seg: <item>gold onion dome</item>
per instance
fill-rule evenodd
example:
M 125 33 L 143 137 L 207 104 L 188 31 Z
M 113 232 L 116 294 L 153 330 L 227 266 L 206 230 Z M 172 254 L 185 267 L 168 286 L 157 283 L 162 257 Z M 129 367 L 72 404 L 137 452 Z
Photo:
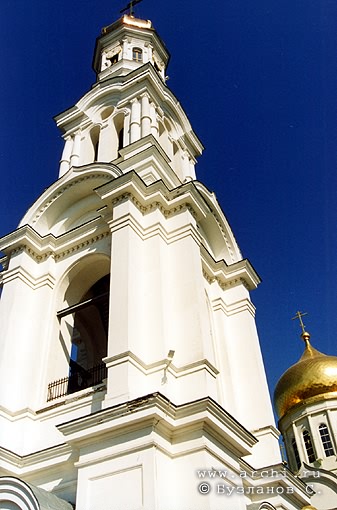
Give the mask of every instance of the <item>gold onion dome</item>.
M 274 402 L 279 418 L 282 418 L 290 409 L 299 404 L 308 404 L 315 401 L 337 398 L 337 357 L 325 355 L 312 347 L 310 343 L 310 334 L 304 331 L 301 336 L 305 342 L 305 349 L 303 354 L 299 361 L 288 369 L 281 377 L 276 386 L 274 394 Z

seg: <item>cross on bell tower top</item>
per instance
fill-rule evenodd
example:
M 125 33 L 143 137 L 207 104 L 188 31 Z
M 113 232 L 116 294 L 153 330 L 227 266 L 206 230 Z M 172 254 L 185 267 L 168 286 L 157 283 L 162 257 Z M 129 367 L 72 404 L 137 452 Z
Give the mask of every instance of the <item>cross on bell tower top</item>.
M 143 0 L 131 0 L 127 5 L 125 8 L 121 9 L 120 13 L 124 13 L 128 11 L 128 15 L 132 17 L 134 16 L 134 5 L 135 5 L 141 2 Z

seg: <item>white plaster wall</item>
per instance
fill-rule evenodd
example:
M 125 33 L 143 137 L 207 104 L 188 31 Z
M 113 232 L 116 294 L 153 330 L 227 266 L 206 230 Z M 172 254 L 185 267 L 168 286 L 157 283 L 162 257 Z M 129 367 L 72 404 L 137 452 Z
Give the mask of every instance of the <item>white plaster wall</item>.
M 40 379 L 40 355 L 47 332 L 51 301 L 53 282 L 53 278 L 49 273 L 49 264 L 43 262 L 37 263 L 27 253 L 21 252 L 12 257 L 1 301 L 0 314 L 0 321 L 3 341 L 1 350 L 0 369 L 0 400 L 2 405 L 13 412 L 26 408 L 34 408 L 37 402 Z

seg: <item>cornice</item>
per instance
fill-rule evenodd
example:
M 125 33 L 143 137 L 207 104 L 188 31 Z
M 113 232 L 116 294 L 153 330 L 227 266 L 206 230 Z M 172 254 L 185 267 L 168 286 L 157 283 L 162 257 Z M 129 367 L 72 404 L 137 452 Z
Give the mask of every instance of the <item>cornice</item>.
M 207 215 L 208 208 L 203 199 L 193 186 L 193 182 L 189 182 L 171 190 L 170 191 L 162 180 L 157 181 L 147 186 L 135 171 L 130 171 L 117 179 L 95 189 L 96 193 L 100 196 L 101 200 L 109 207 L 114 206 L 124 200 L 131 200 L 143 214 L 147 213 L 160 208 L 166 217 L 175 214 L 183 209 L 188 209 L 197 220 Z
M 260 282 L 260 278 L 259 277 L 250 263 L 246 258 L 229 265 L 223 260 L 215 261 L 205 246 L 201 244 L 201 254 L 202 258 L 203 274 L 208 283 L 212 284 L 215 282 L 219 285 L 222 290 L 239 285 L 243 285 L 248 290 L 252 290 L 256 288 Z
M 154 136 L 150 134 L 128 145 L 122 149 L 120 151 L 121 156 L 113 162 L 119 166 L 124 173 L 127 173 L 131 168 L 144 179 L 144 172 L 154 173 L 156 176 L 152 178 L 152 182 L 161 179 L 166 183 L 168 188 L 173 189 L 181 186 L 182 182 L 171 167 L 169 158 Z
M 278 425 L 282 433 L 288 430 L 293 424 L 296 426 L 303 420 L 303 418 L 310 416 L 313 417 L 327 413 L 332 413 L 337 414 L 337 398 L 333 395 L 330 399 L 328 394 L 324 396 L 320 395 L 318 399 L 308 400 L 301 402 L 292 408 L 279 420 Z
M 38 263 L 42 263 L 50 257 L 57 261 L 71 254 L 84 249 L 111 235 L 104 221 L 99 217 L 57 237 L 52 234 L 42 236 L 29 225 L 22 226 L 15 231 L 0 239 L 0 250 L 11 255 L 26 253 Z
M 105 231 L 101 233 L 93 236 L 94 237 L 87 238 L 81 242 L 77 243 L 62 251 L 58 252 L 55 256 L 55 260 L 57 261 L 70 255 L 87 248 L 92 245 L 110 236 L 110 232 L 109 231 Z
M 44 286 L 48 286 L 52 289 L 54 288 L 56 281 L 54 277 L 50 274 L 45 274 L 36 278 L 30 274 L 21 266 L 11 270 L 7 270 L 3 275 L 3 283 L 5 284 L 14 279 L 18 278 L 31 288 L 35 290 Z
M 53 460 L 53 465 L 63 463 L 69 459 L 73 453 L 73 448 L 64 443 L 43 450 L 25 455 L 19 455 L 14 452 L 1 447 L 0 448 L 0 465 L 4 466 L 5 462 L 7 465 L 7 469 L 13 469 L 17 473 L 21 473 L 28 469 L 31 475 L 32 468 L 36 468 L 33 470 L 45 469 L 45 464 Z
M 166 358 L 150 364 L 144 363 L 140 358 L 130 351 L 125 352 L 112 357 L 108 357 L 103 360 L 106 364 L 108 368 L 115 365 L 118 365 L 125 362 L 129 362 L 145 375 L 149 375 L 166 370 L 165 371 L 177 379 L 185 376 L 191 373 L 197 372 L 201 370 L 205 370 L 210 373 L 215 379 L 219 372 L 215 366 L 210 363 L 207 359 L 203 359 L 178 367 L 175 366 L 171 361 L 168 366 L 168 361 Z
M 100 436 L 112 435 L 121 433 L 126 434 L 130 428 L 138 430 L 146 425 L 158 423 L 167 430 L 172 441 L 177 437 L 196 427 L 205 430 L 216 438 L 225 447 L 230 449 L 240 456 L 249 454 L 253 445 L 257 442 L 256 438 L 228 413 L 210 398 L 206 398 L 180 405 L 176 405 L 159 393 L 154 393 L 100 411 L 96 413 L 59 425 L 58 429 L 66 436 L 68 444 L 82 445 L 97 442 Z
M 200 246 L 200 238 L 197 230 L 194 225 L 188 222 L 179 228 L 176 228 L 172 231 L 167 231 L 164 227 L 161 222 L 156 221 L 153 225 L 148 226 L 144 228 L 136 219 L 133 214 L 128 214 L 111 221 L 107 220 L 112 234 L 117 231 L 123 229 L 121 228 L 130 227 L 143 241 L 155 236 L 159 236 L 164 240 L 166 244 L 171 244 L 189 236 L 195 241 L 198 246 Z M 183 206 L 180 208 L 170 211 L 170 214 L 175 214 L 179 212 L 189 210 Z

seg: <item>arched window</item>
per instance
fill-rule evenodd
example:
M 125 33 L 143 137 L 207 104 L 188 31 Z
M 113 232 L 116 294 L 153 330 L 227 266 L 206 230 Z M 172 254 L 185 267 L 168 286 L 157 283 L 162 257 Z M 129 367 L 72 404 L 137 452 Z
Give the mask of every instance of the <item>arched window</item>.
M 60 321 L 64 319 L 71 339 L 69 358 L 69 376 L 49 384 L 48 389 L 48 401 L 101 383 L 106 377 L 106 367 L 102 360 L 107 354 L 109 307 L 109 297 L 110 275 L 106 275 L 95 282 L 81 298 L 78 303 L 68 307 L 58 312 L 57 316 Z
M 311 463 L 315 461 L 316 459 L 316 457 L 312 442 L 310 433 L 306 430 L 304 430 L 303 433 L 303 438 L 309 462 Z
M 300 458 L 296 441 L 297 440 L 293 437 L 291 441 L 292 448 L 294 457 L 296 464 L 297 469 L 299 469 L 301 465 L 301 461 Z
M 125 117 L 124 112 L 120 112 L 115 115 L 113 119 L 114 129 L 112 144 L 114 148 L 114 158 L 116 158 L 120 155 L 119 151 L 124 147 L 124 125 Z
M 319 426 L 319 430 L 322 443 L 324 450 L 325 456 L 327 457 L 332 456 L 334 455 L 334 451 L 329 432 L 327 427 L 324 423 Z
M 143 61 L 143 53 L 141 48 L 135 47 L 134 47 L 132 51 L 132 57 L 134 61 L 141 62 Z

